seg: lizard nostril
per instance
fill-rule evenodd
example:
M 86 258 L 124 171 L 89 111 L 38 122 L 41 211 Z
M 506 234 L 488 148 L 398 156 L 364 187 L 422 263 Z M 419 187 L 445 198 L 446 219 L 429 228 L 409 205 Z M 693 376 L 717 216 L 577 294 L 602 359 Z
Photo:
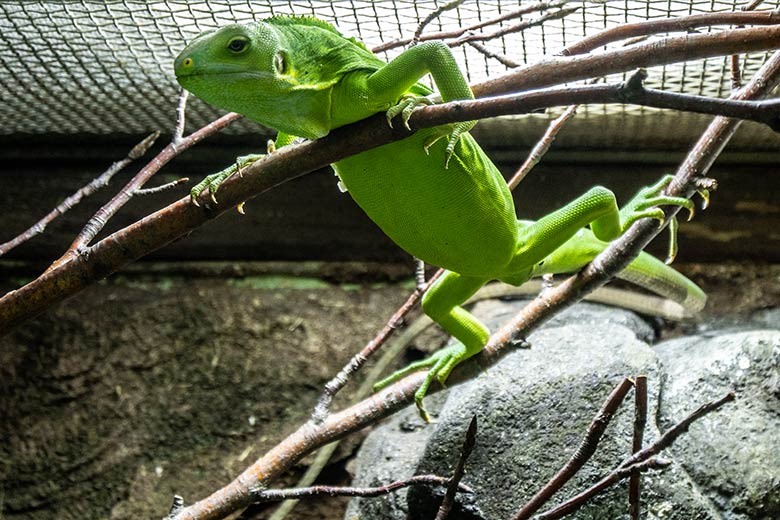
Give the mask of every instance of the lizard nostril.
M 193 64 L 193 60 L 191 58 L 187 58 L 183 60 L 182 65 L 188 67 L 192 65 Z

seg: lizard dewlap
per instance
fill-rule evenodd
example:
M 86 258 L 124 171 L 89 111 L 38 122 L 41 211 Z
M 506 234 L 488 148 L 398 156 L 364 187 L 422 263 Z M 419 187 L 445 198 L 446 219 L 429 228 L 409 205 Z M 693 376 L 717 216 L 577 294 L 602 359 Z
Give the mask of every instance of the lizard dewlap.
M 487 328 L 460 305 L 488 281 L 497 279 L 516 285 L 541 274 L 575 271 L 587 263 L 639 218 L 664 219 L 659 203 L 692 208 L 691 200 L 661 194 L 671 178 L 666 177 L 653 186 L 643 189 L 620 210 L 611 191 L 597 186 L 560 209 L 535 222 L 518 220 L 512 198 L 501 173 L 469 134 L 473 121 L 418 131 L 408 138 L 352 156 L 332 165 L 342 185 L 365 212 L 395 243 L 417 258 L 448 270 L 423 297 L 423 311 L 460 342 L 389 377 L 379 385 L 389 384 L 413 370 L 428 369 L 427 378 L 415 396 L 423 416 L 422 399 L 433 380 L 444 382 L 455 365 L 482 350 L 489 336 Z M 444 102 L 474 97 L 446 44 L 430 41 L 408 49 L 387 64 L 354 39 L 342 36 L 331 24 L 309 17 L 275 17 L 243 25 L 235 24 L 200 35 L 183 50 L 174 63 L 177 81 L 194 95 L 222 109 L 238 112 L 261 124 L 278 130 L 275 148 L 290 144 L 297 136 L 315 140 L 333 129 L 385 111 L 391 121 L 399 115 L 405 124 L 413 108 L 426 103 L 431 90 L 417 82 L 429 73 Z M 626 277 L 697 311 L 704 305 L 705 295 L 693 282 L 644 252 L 627 268 Z M 237 170 L 233 167 L 207 178 L 193 190 L 193 200 L 206 188 L 214 195 L 222 181 Z

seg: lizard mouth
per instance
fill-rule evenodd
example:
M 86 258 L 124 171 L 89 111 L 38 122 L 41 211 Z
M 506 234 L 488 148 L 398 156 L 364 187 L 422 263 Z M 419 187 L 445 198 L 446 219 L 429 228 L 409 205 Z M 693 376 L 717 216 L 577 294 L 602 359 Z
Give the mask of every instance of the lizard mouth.
M 176 73 L 176 79 L 184 79 L 209 76 L 207 77 L 238 76 L 244 76 L 248 78 L 261 79 L 267 79 L 273 75 L 264 72 L 242 71 L 183 71 Z

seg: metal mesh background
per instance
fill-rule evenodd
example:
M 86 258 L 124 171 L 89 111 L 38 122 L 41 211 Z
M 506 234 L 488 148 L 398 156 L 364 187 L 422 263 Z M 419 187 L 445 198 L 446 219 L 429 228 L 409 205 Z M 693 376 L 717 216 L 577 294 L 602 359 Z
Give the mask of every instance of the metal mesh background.
M 172 73 L 172 60 L 185 43 L 202 31 L 236 21 L 243 21 L 279 14 L 311 14 L 334 23 L 344 34 L 357 36 L 370 46 L 412 35 L 420 20 L 444 2 L 400 0 L 386 1 L 353 0 L 329 2 L 309 0 L 252 2 L 220 1 L 198 2 L 93 2 L 84 0 L 73 2 L 0 2 L 0 134 L 31 133 L 139 133 L 173 129 L 178 88 Z M 747 0 L 654 0 L 640 1 L 571 1 L 566 7 L 581 7 L 576 13 L 518 33 L 506 35 L 485 44 L 488 48 L 523 63 L 533 62 L 587 35 L 611 26 L 653 18 L 740 9 Z M 606 147 L 628 141 L 658 145 L 658 140 L 672 142 L 695 131 L 704 124 L 705 118 L 613 106 L 588 106 L 581 112 L 589 125 L 579 124 L 564 138 L 569 145 Z M 669 90 L 724 97 L 729 92 L 729 66 L 726 57 L 652 69 L 648 85 Z M 462 27 L 506 13 L 527 2 L 488 0 L 467 0 L 455 9 L 443 13 L 426 28 L 426 33 Z M 507 67 L 466 45 L 455 49 L 456 57 L 472 82 L 505 73 Z M 739 142 L 751 148 L 777 147 L 779 137 L 757 125 L 746 125 Z M 539 128 L 552 114 L 527 118 L 530 124 L 513 126 L 513 139 L 533 142 Z M 189 126 L 202 125 L 219 114 L 197 100 L 190 105 Z M 743 58 L 744 76 L 749 76 L 766 60 L 767 53 L 758 53 Z M 231 132 L 254 131 L 250 123 L 233 125 Z M 776 9 L 780 0 L 765 1 L 759 9 Z M 540 16 L 536 13 L 519 18 L 527 20 Z M 397 48 L 384 57 L 389 58 L 402 50 Z M 501 23 L 506 26 L 518 23 L 517 19 Z

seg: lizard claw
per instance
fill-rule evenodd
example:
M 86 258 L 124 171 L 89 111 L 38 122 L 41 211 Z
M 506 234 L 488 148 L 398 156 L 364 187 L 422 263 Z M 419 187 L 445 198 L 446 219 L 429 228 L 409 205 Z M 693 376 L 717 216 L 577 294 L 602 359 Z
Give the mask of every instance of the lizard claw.
M 701 196 L 702 200 L 702 207 L 701 205 L 702 210 L 704 210 L 708 208 L 710 203 L 710 193 L 708 189 L 701 189 L 696 192 Z
M 678 222 L 676 217 L 672 217 L 669 222 L 668 228 L 669 234 L 669 243 L 667 255 L 666 259 L 664 261 L 666 265 L 670 265 L 676 257 L 678 252 L 678 242 L 677 238 Z
M 392 129 L 392 121 L 397 115 L 401 114 L 401 118 L 404 125 L 407 130 L 411 130 L 408 122 L 414 110 L 415 109 L 420 106 L 428 106 L 434 104 L 429 98 L 422 96 L 417 96 L 410 94 L 406 94 L 400 99 L 399 103 L 389 109 L 386 113 L 388 124 Z
M 217 204 L 216 194 L 222 183 L 236 173 L 242 176 L 242 169 L 260 159 L 263 155 L 254 154 L 238 157 L 234 164 L 217 173 L 208 176 L 190 190 L 190 196 L 191 201 L 196 207 L 200 207 L 197 200 L 203 192 L 207 189 L 209 190 L 210 198 L 214 204 Z
M 692 201 L 685 197 L 676 197 L 663 194 L 663 190 L 675 179 L 672 175 L 666 175 L 657 184 L 643 188 L 620 210 L 622 229 L 623 233 L 636 221 L 642 218 L 653 218 L 659 220 L 659 227 L 665 223 L 665 214 L 658 206 L 665 205 L 679 206 L 688 210 L 688 220 L 693 219 L 695 207 Z

